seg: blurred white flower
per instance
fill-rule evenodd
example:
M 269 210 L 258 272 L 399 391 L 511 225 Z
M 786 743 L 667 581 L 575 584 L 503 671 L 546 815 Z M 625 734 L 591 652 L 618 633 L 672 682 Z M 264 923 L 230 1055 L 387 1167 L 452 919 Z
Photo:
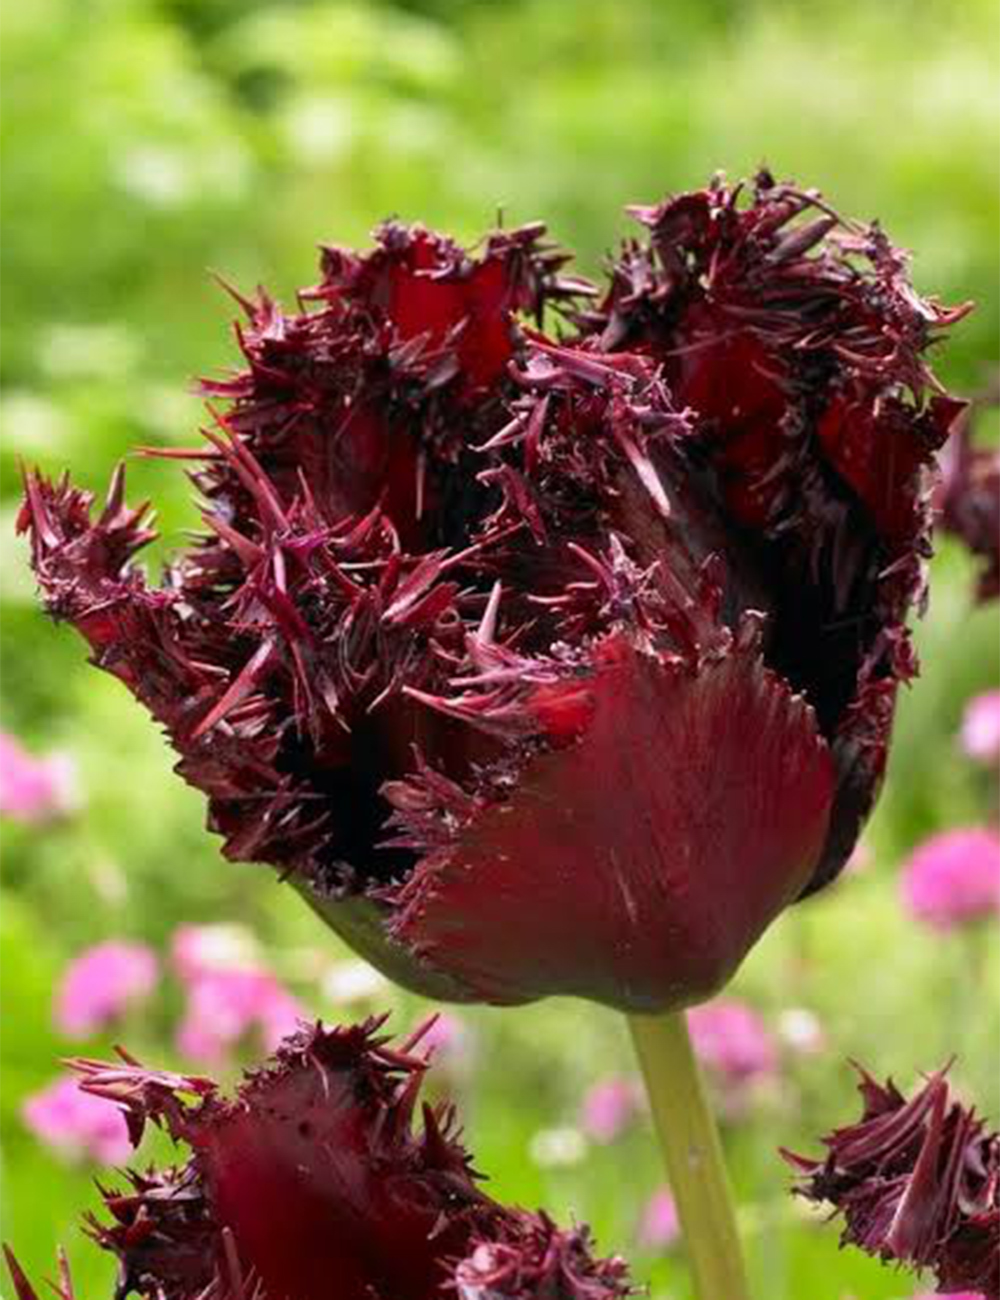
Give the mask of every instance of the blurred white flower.
M 345 98 L 334 95 L 301 96 L 289 106 L 284 115 L 284 129 L 288 145 L 293 155 L 303 162 L 321 163 L 334 161 L 347 153 L 357 137 L 357 108 Z
M 225 149 L 202 149 L 188 142 L 182 147 L 157 141 L 142 141 L 122 148 L 116 167 L 116 181 L 125 192 L 152 207 L 171 209 L 198 201 L 238 198 L 247 188 L 251 167 L 249 156 L 235 140 L 229 140 Z
M 133 196 L 155 207 L 174 207 L 184 204 L 193 193 L 196 178 L 186 153 L 174 148 L 151 144 L 145 144 L 124 149 L 117 165 L 117 179 L 122 188 Z
M 260 960 L 259 946 L 254 935 L 238 923 L 202 925 L 183 924 L 175 930 L 171 943 L 171 963 L 182 979 L 193 980 L 207 974 L 258 965 Z
M 572 1167 L 582 1162 L 586 1155 L 588 1145 L 585 1137 L 579 1129 L 567 1126 L 540 1130 L 533 1136 L 529 1145 L 529 1155 L 534 1164 L 543 1168 Z
M 813 1055 L 821 1052 L 827 1047 L 827 1038 L 818 1017 L 811 1010 L 796 1007 L 783 1010 L 779 1015 L 777 1021 L 778 1033 L 783 1043 L 794 1051 L 806 1055 Z
M 39 362 L 49 375 L 59 378 L 100 377 L 119 380 L 124 373 L 134 370 L 141 359 L 143 350 L 141 340 L 134 332 L 117 323 L 56 323 L 50 327 L 39 346 Z
M 42 395 L 26 390 L 13 390 L 3 395 L 0 401 L 0 437 L 7 448 L 15 452 L 49 453 L 58 450 L 67 440 L 72 430 L 72 423 L 63 410 Z
M 388 987 L 388 981 L 372 966 L 362 960 L 347 960 L 328 967 L 321 977 L 321 992 L 324 997 L 337 1004 L 347 1004 L 374 999 Z

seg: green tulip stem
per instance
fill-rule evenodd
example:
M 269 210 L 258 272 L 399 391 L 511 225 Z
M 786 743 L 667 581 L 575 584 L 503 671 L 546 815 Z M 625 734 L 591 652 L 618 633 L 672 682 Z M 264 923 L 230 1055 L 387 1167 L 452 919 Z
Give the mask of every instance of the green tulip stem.
M 703 1079 L 691 1045 L 684 1013 L 658 1016 L 633 1015 L 628 1018 L 677 1209 L 698 1300 L 749 1300 L 749 1290 L 737 1231 L 733 1204 L 717 1126 L 706 1096 Z

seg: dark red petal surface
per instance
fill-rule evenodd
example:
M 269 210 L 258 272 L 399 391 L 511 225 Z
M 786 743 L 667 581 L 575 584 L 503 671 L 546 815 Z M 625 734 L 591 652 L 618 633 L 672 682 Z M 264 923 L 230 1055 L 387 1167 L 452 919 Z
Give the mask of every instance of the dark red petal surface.
M 577 745 L 527 761 L 508 800 L 473 814 L 447 845 L 421 862 L 401 892 L 394 936 L 489 1000 L 517 1002 L 547 994 L 580 994 L 634 1010 L 678 1008 L 709 996 L 725 982 L 765 928 L 803 886 L 825 836 L 833 787 L 832 761 L 809 708 L 763 667 L 757 650 L 738 646 L 694 671 L 637 650 L 618 638 L 602 643 L 597 670 L 580 684 L 588 717 Z

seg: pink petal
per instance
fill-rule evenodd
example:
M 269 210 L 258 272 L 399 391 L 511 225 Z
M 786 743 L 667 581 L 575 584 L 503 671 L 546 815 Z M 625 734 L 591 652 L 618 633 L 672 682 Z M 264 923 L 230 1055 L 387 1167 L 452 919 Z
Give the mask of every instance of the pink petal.
M 644 1210 L 639 1229 L 639 1238 L 642 1245 L 649 1249 L 664 1249 L 673 1245 L 679 1240 L 681 1233 L 679 1218 L 673 1197 L 666 1188 L 661 1188 L 651 1197 Z
M 611 1143 L 625 1131 L 642 1109 L 642 1092 L 636 1080 L 625 1077 L 609 1077 L 593 1085 L 584 1096 L 581 1106 L 580 1127 L 591 1140 L 600 1143 Z
M 722 998 L 695 1008 L 688 1015 L 688 1023 L 695 1051 L 702 1062 L 729 1082 L 743 1083 L 760 1076 L 773 1074 L 777 1067 L 777 1055 L 773 1038 L 756 1011 L 748 1005 L 735 999 Z

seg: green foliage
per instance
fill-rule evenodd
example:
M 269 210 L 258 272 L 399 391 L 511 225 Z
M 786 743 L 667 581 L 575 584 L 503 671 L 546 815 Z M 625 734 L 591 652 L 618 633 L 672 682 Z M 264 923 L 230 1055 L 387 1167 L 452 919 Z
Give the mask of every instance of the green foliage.
M 111 934 L 165 944 L 177 923 L 225 918 L 252 926 L 278 968 L 318 1014 L 344 1014 L 311 975 L 347 957 L 266 871 L 225 865 L 203 827 L 202 801 L 173 776 L 162 740 L 115 683 L 88 670 L 76 639 L 46 627 L 34 607 L 22 549 L 10 546 L 19 455 L 57 471 L 66 464 L 96 489 L 131 444 L 189 444 L 201 417 L 188 380 L 231 362 L 230 305 L 206 272 L 211 267 L 244 288 L 263 280 L 284 299 L 312 279 L 317 241 L 363 242 L 372 224 L 393 212 L 476 239 L 502 209 L 509 222 L 543 217 L 591 273 L 626 226 L 620 207 L 700 183 L 717 167 L 741 175 L 765 159 L 776 172 L 819 186 L 844 211 L 881 218 L 896 240 L 916 250 L 915 276 L 922 290 L 980 304 L 939 365 L 947 382 L 972 387 L 998 350 L 997 15 L 989 2 L 778 3 L 522 0 L 401 0 L 395 5 L 306 0 L 37 0 L 2 11 L 3 281 L 0 513 L 4 724 L 37 748 L 68 748 L 81 766 L 84 813 L 48 830 L 4 829 L 4 1233 L 36 1276 L 50 1268 L 57 1240 L 68 1244 L 83 1296 L 110 1294 L 107 1262 L 76 1231 L 77 1210 L 95 1204 L 89 1169 L 62 1165 L 30 1138 L 18 1119 L 22 1097 L 49 1079 L 67 1050 L 108 1053 L 110 1041 L 69 1045 L 50 1029 L 50 987 L 72 953 Z M 921 632 L 925 677 L 904 700 L 888 788 L 868 837 L 872 864 L 783 919 L 747 963 L 736 988 L 773 1018 L 792 1005 L 817 1013 L 833 1045 L 827 1055 L 790 1061 L 783 1084 L 727 1135 L 757 1287 L 768 1298 L 902 1297 L 907 1282 L 858 1256 L 837 1253 L 834 1233 L 801 1218 L 774 1148 L 802 1144 L 855 1109 L 844 1057 L 855 1056 L 904 1082 L 957 1051 L 956 1079 L 997 1117 L 995 1080 L 997 950 L 984 935 L 938 938 L 917 932 L 898 907 L 895 874 L 902 856 L 929 831 L 985 818 L 989 784 L 959 756 L 954 739 L 964 700 L 998 679 L 995 613 L 969 611 L 969 562 L 951 549 L 935 565 L 933 611 Z M 573 1129 L 583 1088 L 629 1059 L 616 1017 L 584 1005 L 554 1002 L 513 1014 L 472 1011 L 473 1075 L 461 1083 L 469 1138 L 498 1195 L 591 1220 L 603 1245 L 630 1254 L 659 1297 L 688 1295 L 680 1256 L 655 1260 L 636 1245 L 636 1220 L 659 1175 L 649 1133 L 640 1128 L 614 1147 L 565 1148 L 564 1163 L 537 1160 L 539 1131 Z M 181 477 L 142 461 L 131 466 L 132 492 L 156 495 L 168 547 L 194 518 Z M 175 1062 L 166 1013 L 129 1027 L 129 1045 L 154 1062 Z M 387 990 L 400 1027 L 418 1013 L 417 1001 Z

